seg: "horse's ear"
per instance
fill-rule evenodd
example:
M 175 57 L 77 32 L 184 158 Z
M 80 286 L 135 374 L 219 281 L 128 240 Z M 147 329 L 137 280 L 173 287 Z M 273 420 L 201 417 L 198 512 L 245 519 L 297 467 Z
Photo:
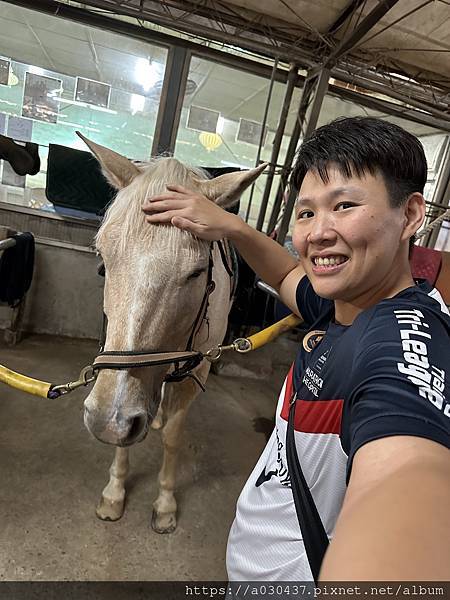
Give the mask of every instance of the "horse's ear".
M 84 141 L 101 165 L 103 173 L 114 188 L 121 189 L 129 185 L 134 178 L 141 173 L 138 167 L 125 157 L 113 151 L 90 140 L 76 130 L 77 135 Z
M 246 171 L 241 171 L 224 174 L 213 179 L 199 182 L 200 190 L 204 195 L 208 197 L 223 208 L 228 208 L 237 202 L 244 191 L 249 186 L 255 181 L 268 165 L 268 163 L 263 163 L 257 167 Z

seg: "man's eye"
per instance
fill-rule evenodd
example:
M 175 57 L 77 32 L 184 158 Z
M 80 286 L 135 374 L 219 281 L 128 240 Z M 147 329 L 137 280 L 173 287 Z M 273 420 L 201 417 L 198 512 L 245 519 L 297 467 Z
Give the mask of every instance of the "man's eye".
M 340 202 L 335 208 L 336 211 L 344 210 L 350 208 L 354 207 L 355 205 L 354 203 L 350 202 L 346 201 L 348 202 Z
M 309 210 L 305 210 L 300 212 L 299 211 L 297 219 L 300 220 L 307 219 L 313 217 L 313 212 Z

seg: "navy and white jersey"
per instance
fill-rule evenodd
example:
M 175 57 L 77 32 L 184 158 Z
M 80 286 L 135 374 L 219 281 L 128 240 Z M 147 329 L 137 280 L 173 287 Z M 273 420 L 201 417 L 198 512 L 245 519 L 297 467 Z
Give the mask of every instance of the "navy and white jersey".
M 394 435 L 412 435 L 426 438 L 450 447 L 450 383 L 448 373 L 450 350 L 450 316 L 436 298 L 436 292 L 425 282 L 407 289 L 361 313 L 349 327 L 334 323 L 334 303 L 316 296 L 308 279 L 304 277 L 297 288 L 297 303 L 309 329 L 282 388 L 276 411 L 276 427 L 238 500 L 236 514 L 229 536 L 227 552 L 227 568 L 230 581 L 304 581 L 312 579 L 295 510 L 286 459 L 285 442 L 290 399 L 297 393 L 294 433 L 296 447 L 302 469 L 327 533 L 331 537 L 341 508 L 354 455 L 361 446 L 373 440 Z

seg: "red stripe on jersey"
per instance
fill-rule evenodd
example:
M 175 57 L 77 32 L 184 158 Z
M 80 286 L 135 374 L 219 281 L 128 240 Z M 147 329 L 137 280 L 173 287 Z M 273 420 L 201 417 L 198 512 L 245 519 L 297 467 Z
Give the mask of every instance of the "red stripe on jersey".
M 294 427 L 296 431 L 308 433 L 329 433 L 340 434 L 343 403 L 342 399 L 334 400 L 298 400 L 295 415 Z
M 343 399 L 317 400 L 306 400 L 298 399 L 297 402 L 294 425 L 295 430 L 299 432 L 312 433 L 331 433 L 340 434 L 343 403 Z M 286 378 L 286 383 L 284 399 L 282 410 L 280 416 L 287 422 L 289 414 L 289 404 L 294 394 L 293 377 L 293 372 L 294 366 L 293 364 Z
M 293 363 L 286 377 L 286 382 L 284 398 L 282 412 L 282 416 L 286 409 L 289 414 L 289 404 L 293 396 L 294 392 L 293 376 L 294 370 L 294 363 Z

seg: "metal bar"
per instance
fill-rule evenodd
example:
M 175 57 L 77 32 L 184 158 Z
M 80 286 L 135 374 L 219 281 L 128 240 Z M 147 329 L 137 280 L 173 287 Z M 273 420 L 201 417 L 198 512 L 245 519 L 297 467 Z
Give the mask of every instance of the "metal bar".
M 311 109 L 306 125 L 304 136 L 305 140 L 313 132 L 317 125 L 317 124 L 324 98 L 328 88 L 330 74 L 330 70 L 324 67 L 320 72 L 315 83 L 314 97 L 312 102 Z
M 433 195 L 433 200 L 441 204 L 443 202 L 447 199 L 447 210 L 450 199 L 450 137 L 448 137 L 446 141 L 446 145 L 442 159 L 442 161 L 437 183 Z M 440 227 L 435 227 L 426 238 L 424 245 L 433 248 L 437 241 L 440 229 Z M 427 225 L 434 220 L 439 217 L 439 209 L 432 209 Z
M 278 300 L 280 299 L 280 295 L 279 294 L 275 289 L 268 284 L 262 280 L 258 280 L 256 283 L 256 287 L 270 295 L 272 297 Z
M 7 249 L 7 248 L 14 247 L 16 244 L 16 240 L 12 238 L 7 238 L 7 239 L 0 241 L 0 251 L 3 251 Z
M 278 66 L 278 58 L 276 58 L 274 62 L 267 97 L 263 118 L 261 129 L 261 133 L 259 143 L 256 160 L 255 161 L 255 168 L 259 165 L 261 153 L 262 145 L 264 140 L 265 134 L 265 129 L 267 121 L 269 108 L 270 106 L 275 78 L 276 71 Z M 255 186 L 254 182 L 251 187 L 250 194 L 245 216 L 245 221 L 248 222 L 250 212 L 252 203 Z
M 280 116 L 279 124 L 275 135 L 269 169 L 256 227 L 257 231 L 262 231 L 263 226 L 275 172 L 275 165 L 277 162 L 284 133 L 289 109 L 298 75 L 298 67 L 294 62 L 290 67 L 288 78 L 286 91 Z
M 298 117 L 295 122 L 294 129 L 292 133 L 286 155 L 285 162 L 282 168 L 280 180 L 268 224 L 266 232 L 269 236 L 273 232 L 276 226 L 282 203 L 284 194 L 288 181 L 291 168 L 301 131 L 301 124 Z
M 173 155 L 183 103 L 189 69 L 191 53 L 184 48 L 178 47 L 172 47 L 169 51 L 167 61 L 155 129 L 152 151 L 152 156 L 158 156 L 162 154 Z
M 312 86 L 314 90 L 314 96 L 309 117 L 306 123 L 304 134 L 304 139 L 309 137 L 316 127 L 325 95 L 328 88 L 330 70 L 324 67 L 320 72 L 312 81 Z M 288 231 L 291 217 L 297 197 L 297 190 L 292 187 L 289 192 L 277 237 L 278 242 L 283 245 Z
M 346 89 L 335 86 L 330 86 L 330 90 L 337 96 L 378 111 L 418 123 L 433 127 L 440 130 L 450 132 L 450 121 L 436 118 L 418 110 L 410 109 L 406 109 L 402 107 L 378 98 L 371 97 Z
M 353 16 L 354 12 L 358 9 L 365 0 L 351 0 L 351 1 L 339 16 L 336 20 L 328 29 L 328 34 L 333 34 L 340 29 L 340 28 L 345 22 L 349 17 Z
M 289 227 L 290 220 L 295 204 L 297 197 L 297 190 L 293 187 L 291 187 L 287 200 L 282 220 L 277 238 L 277 242 L 281 245 L 285 245 L 284 244 Z
M 399 0 L 382 0 L 361 22 L 352 32 L 341 41 L 325 60 L 324 67 L 330 66 L 333 64 L 347 52 L 353 48 L 372 28 Z
M 338 79 L 343 82 L 352 85 L 356 85 L 370 91 L 383 94 L 392 98 L 394 98 L 404 103 L 442 119 L 450 121 L 450 115 L 447 113 L 432 106 L 428 106 L 423 103 L 394 90 L 387 90 L 383 88 L 384 87 L 372 81 L 353 75 L 347 76 L 343 73 L 339 75 Z M 337 89 L 343 89 L 339 86 L 333 86 Z
M 401 21 L 429 4 L 435 0 L 426 0 L 425 2 L 406 13 L 391 23 L 380 30 L 376 32 L 368 38 L 364 40 L 365 44 L 388 29 L 392 27 Z M 355 49 L 359 48 L 362 44 L 358 44 L 358 45 Z
M 290 140 L 281 174 L 280 181 L 268 225 L 267 232 L 269 235 L 275 229 L 281 207 L 285 189 L 286 189 L 292 164 L 300 137 L 307 110 L 311 100 L 311 96 L 314 89 L 314 80 L 307 77 L 305 82 L 293 131 Z

